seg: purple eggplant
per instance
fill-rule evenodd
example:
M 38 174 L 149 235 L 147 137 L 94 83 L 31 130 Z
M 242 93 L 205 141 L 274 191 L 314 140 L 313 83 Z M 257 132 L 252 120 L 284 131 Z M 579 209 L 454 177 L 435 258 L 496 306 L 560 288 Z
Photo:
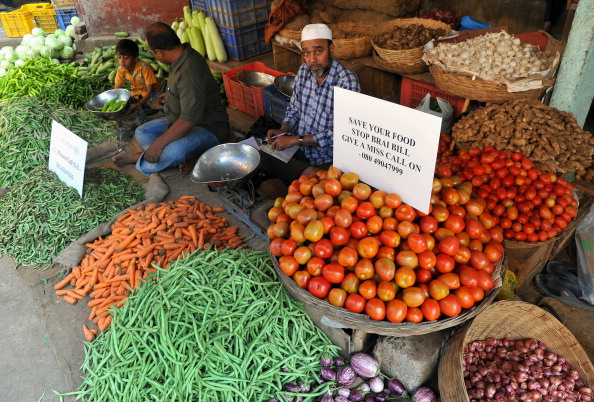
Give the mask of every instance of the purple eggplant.
M 388 401 L 388 397 L 384 392 L 380 392 L 376 394 L 375 395 L 375 401 L 378 402 L 384 402 Z
M 358 402 L 363 401 L 365 397 L 363 391 L 359 390 L 355 390 L 350 393 L 350 400 L 354 402 Z
M 375 393 L 378 393 L 383 391 L 385 386 L 384 383 L 382 376 L 377 376 L 370 379 L 369 382 L 370 389 Z
M 334 365 L 339 367 L 344 365 L 345 363 L 344 359 L 340 357 L 335 357 L 334 360 Z
M 337 392 L 339 396 L 347 397 L 347 399 L 350 395 L 351 394 L 351 390 L 349 388 L 345 387 L 340 387 Z
M 387 384 L 387 387 L 394 395 L 399 396 L 406 396 L 407 392 L 406 388 L 403 385 L 400 381 L 394 378 L 395 379 L 390 379 Z
M 430 388 L 426 387 L 422 387 L 417 390 L 416 390 L 412 396 L 413 401 L 416 402 L 436 402 L 437 399 L 435 393 Z
M 294 382 L 290 382 L 283 385 L 283 390 L 293 393 L 298 393 L 300 390 L 299 386 Z
M 333 370 L 329 368 L 322 368 L 321 371 L 321 375 L 324 380 L 329 381 L 334 381 L 336 378 L 336 372 Z
M 322 366 L 327 368 L 331 366 L 333 361 L 331 356 L 329 354 L 325 354 L 320 358 L 320 362 Z
M 354 383 L 357 378 L 357 374 L 350 365 L 345 365 L 340 368 L 337 373 L 336 376 L 338 383 L 343 386 L 349 386 Z
M 365 353 L 359 352 L 354 354 L 351 358 L 350 364 L 358 375 L 366 379 L 374 377 L 378 375 L 380 371 L 379 362 L 372 356 Z
M 334 398 L 330 395 L 326 395 L 322 397 L 321 402 L 334 402 Z

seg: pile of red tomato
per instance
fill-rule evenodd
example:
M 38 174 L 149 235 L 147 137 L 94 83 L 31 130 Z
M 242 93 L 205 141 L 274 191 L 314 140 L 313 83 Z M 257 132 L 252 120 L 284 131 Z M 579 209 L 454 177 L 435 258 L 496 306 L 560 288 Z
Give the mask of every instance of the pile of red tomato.
M 493 217 L 497 225 L 502 228 L 505 239 L 534 242 L 545 241 L 561 233 L 578 213 L 578 203 L 573 196 L 574 186 L 566 180 L 551 173 L 546 173 L 534 167 L 532 161 L 523 154 L 499 151 L 488 145 L 484 150 L 476 148 L 454 154 L 447 152 L 442 153 L 437 165 L 436 176 L 440 178 L 450 178 L 457 182 L 461 181 L 470 182 L 474 189 L 472 194 L 486 200 L 486 208 Z
M 302 176 L 291 184 L 286 197 L 277 199 L 267 216 L 272 223 L 267 230 L 270 240 L 269 251 L 277 257 L 280 269 L 300 286 L 315 296 L 355 313 L 365 313 L 374 320 L 387 320 L 394 323 L 431 321 L 456 316 L 483 300 L 485 293 L 493 288 L 494 265 L 503 257 L 503 232 L 496 226 L 494 217 L 485 212 L 486 200 L 471 196 L 473 190 L 471 182 L 456 181 L 451 177 L 437 178 L 434 182 L 430 214 L 426 215 L 403 203 L 399 195 L 374 189 L 359 180 L 357 173 L 344 173 L 332 166 L 327 170 L 308 176 Z

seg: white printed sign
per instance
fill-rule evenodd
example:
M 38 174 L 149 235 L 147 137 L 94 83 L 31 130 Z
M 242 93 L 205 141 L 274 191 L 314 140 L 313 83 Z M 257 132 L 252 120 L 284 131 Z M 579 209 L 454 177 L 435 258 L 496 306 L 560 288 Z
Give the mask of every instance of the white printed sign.
M 345 172 L 354 172 L 358 174 L 361 181 L 384 191 L 398 193 L 403 201 L 424 213 L 429 213 L 431 192 L 441 127 L 441 118 L 390 102 L 341 88 L 334 87 L 334 150 L 333 165 Z
M 52 120 L 52 127 L 48 168 L 57 174 L 60 180 L 64 181 L 67 185 L 76 189 L 81 197 L 83 193 L 84 172 L 85 168 L 88 143 L 57 122 Z

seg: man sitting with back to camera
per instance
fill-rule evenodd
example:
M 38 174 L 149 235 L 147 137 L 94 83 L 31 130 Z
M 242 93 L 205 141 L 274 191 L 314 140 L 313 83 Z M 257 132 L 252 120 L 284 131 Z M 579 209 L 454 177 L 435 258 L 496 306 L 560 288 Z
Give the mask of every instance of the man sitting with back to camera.
M 260 152 L 261 156 L 260 170 L 268 177 L 273 177 L 264 181 L 258 187 L 259 194 L 270 199 L 285 195 L 289 184 L 302 174 L 312 174 L 319 170 L 325 170 L 332 164 L 333 154 L 334 86 L 357 92 L 361 91 L 357 76 L 332 57 L 334 46 L 332 42 L 332 31 L 324 24 L 309 24 L 302 29 L 301 46 L 304 63 L 300 67 L 295 78 L 294 90 L 282 124 L 280 129 L 268 130 L 267 141 L 273 149 L 282 150 L 298 144 L 300 148 L 290 160 L 286 163 L 264 152 Z

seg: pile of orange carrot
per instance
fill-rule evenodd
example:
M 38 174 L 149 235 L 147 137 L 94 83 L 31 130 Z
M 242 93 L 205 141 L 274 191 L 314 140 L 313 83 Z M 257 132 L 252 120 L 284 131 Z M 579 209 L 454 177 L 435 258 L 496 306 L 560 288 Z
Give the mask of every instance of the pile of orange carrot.
M 104 238 L 101 237 L 92 243 L 87 243 L 87 252 L 79 265 L 75 266 L 67 276 L 54 286 L 57 296 L 62 296 L 65 301 L 74 304 L 88 295 L 92 300 L 87 303 L 91 310 L 89 317 L 103 332 L 110 324 L 113 317 L 108 310 L 124 305 L 128 296 L 141 280 L 157 270 L 152 265 L 167 268 L 171 261 L 184 257 L 197 249 L 208 248 L 215 248 L 220 251 L 226 247 L 236 248 L 245 246 L 244 236 L 237 236 L 238 226 L 229 226 L 226 218 L 215 214 L 225 210 L 221 207 L 211 207 L 199 201 L 193 196 L 183 196 L 177 200 L 157 204 L 151 203 L 134 210 L 130 209 L 112 225 L 112 233 Z M 92 340 L 96 334 L 88 328 L 84 328 L 85 339 Z M 65 289 L 68 284 L 74 288 Z

